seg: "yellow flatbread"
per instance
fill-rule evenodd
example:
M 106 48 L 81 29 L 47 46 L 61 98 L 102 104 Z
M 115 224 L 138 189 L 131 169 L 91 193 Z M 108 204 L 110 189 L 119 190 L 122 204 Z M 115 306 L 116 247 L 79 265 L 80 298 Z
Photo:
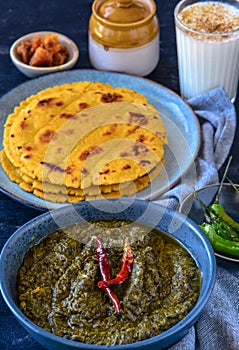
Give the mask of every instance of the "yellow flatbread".
M 151 106 L 143 95 L 127 88 L 115 88 L 108 84 L 97 82 L 79 82 L 71 84 L 66 84 L 46 89 L 20 103 L 9 116 L 5 124 L 3 145 L 4 149 L 1 160 L 3 168 L 13 182 L 18 183 L 20 187 L 42 198 L 56 202 L 68 201 L 73 202 L 101 195 L 112 197 L 128 193 L 136 192 L 146 187 L 151 180 L 144 181 L 154 168 L 162 169 L 164 161 L 164 146 L 167 142 L 167 134 L 162 120 L 155 108 Z M 124 193 L 123 188 L 127 189 Z

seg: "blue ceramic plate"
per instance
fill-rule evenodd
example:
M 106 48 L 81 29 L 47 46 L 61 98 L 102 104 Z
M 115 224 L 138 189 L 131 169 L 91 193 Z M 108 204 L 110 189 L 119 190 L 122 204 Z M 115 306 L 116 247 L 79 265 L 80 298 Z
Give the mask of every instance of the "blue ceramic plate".
M 99 71 L 95 70 L 82 69 L 52 74 L 35 79 L 29 81 L 20 85 L 9 92 L 0 99 L 0 109 L 1 113 L 0 126 L 1 133 L 0 138 L 2 144 L 4 125 L 9 114 L 13 112 L 14 107 L 31 95 L 39 91 L 51 86 L 78 81 L 97 81 L 109 83 L 115 87 L 126 87 L 134 90 L 146 96 L 148 100 L 159 112 L 163 120 L 168 133 L 168 144 L 165 149 L 165 166 L 160 176 L 152 184 L 142 191 L 137 193 L 136 197 L 140 199 L 153 199 L 168 190 L 176 184 L 192 165 L 198 152 L 200 143 L 200 129 L 198 120 L 192 109 L 176 94 L 170 90 L 159 84 L 146 79 L 124 74 Z M 64 205 L 43 200 L 30 193 L 21 190 L 17 184 L 11 182 L 0 166 L 0 190 L 14 199 L 26 205 L 42 210 L 59 208 Z

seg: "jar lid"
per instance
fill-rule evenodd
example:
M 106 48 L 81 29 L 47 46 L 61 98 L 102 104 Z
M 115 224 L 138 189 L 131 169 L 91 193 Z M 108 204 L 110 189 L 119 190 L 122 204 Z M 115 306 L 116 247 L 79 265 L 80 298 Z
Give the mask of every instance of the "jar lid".
M 150 8 L 141 1 L 133 0 L 107 0 L 102 3 L 99 7 L 97 13 L 100 17 L 112 23 L 122 23 L 128 24 L 138 22 L 143 20 L 148 17 L 151 13 Z

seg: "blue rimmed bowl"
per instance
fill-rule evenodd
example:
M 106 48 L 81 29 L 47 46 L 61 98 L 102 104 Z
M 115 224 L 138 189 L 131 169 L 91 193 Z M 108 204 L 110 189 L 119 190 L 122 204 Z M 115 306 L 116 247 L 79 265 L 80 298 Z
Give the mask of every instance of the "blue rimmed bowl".
M 134 199 L 126 199 L 122 198 L 118 200 L 114 199 L 108 200 L 89 201 L 63 207 L 43 214 L 30 221 L 17 230 L 9 239 L 6 243 L 2 251 L 0 259 L 0 284 L 3 297 L 8 306 L 20 323 L 34 339 L 47 349 L 67 350 L 76 349 L 100 350 L 113 349 L 111 350 L 141 349 L 154 350 L 165 349 L 177 342 L 183 337 L 197 320 L 205 307 L 213 289 L 215 281 L 215 259 L 213 251 L 207 238 L 201 231 L 196 224 L 185 216 L 172 210 L 158 205 L 152 202 Z M 143 341 L 136 342 L 131 344 L 111 346 L 99 346 L 90 344 L 86 344 L 62 338 L 46 331 L 33 323 L 19 310 L 16 293 L 16 284 L 17 272 L 21 264 L 25 254 L 33 244 L 37 243 L 48 234 L 57 230 L 83 221 L 98 220 L 104 219 L 108 220 L 115 219 L 135 221 L 158 228 L 179 241 L 188 251 L 194 259 L 201 272 L 201 289 L 199 298 L 194 308 L 179 322 L 168 330 L 158 335 Z

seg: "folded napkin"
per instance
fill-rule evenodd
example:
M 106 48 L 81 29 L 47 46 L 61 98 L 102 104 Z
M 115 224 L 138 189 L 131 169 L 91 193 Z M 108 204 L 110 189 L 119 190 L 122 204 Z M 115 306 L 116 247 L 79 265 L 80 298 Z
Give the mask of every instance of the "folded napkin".
M 236 114 L 234 105 L 230 101 L 223 88 L 217 88 L 197 97 L 188 100 L 188 102 L 198 116 L 201 128 L 201 145 L 198 156 L 196 159 L 191 171 L 188 171 L 178 186 L 167 192 L 157 200 L 154 202 L 168 206 L 177 210 L 181 202 L 186 196 L 192 192 L 192 188 L 200 188 L 204 186 L 219 182 L 218 171 L 225 161 L 230 151 L 234 138 L 236 127 Z M 196 178 L 195 176 L 194 172 L 196 172 Z
M 178 185 L 161 196 L 155 202 L 162 205 L 166 205 L 177 210 L 182 200 L 196 188 L 219 182 L 218 171 L 225 161 L 229 154 L 234 138 L 236 127 L 236 112 L 234 106 L 222 88 L 217 88 L 207 93 L 195 98 L 189 100 L 188 102 L 198 116 L 201 128 L 201 146 L 197 157 L 193 166 L 197 176 L 192 176 L 190 170 Z M 239 350 L 238 341 L 238 265 L 218 260 L 217 265 L 216 283 L 213 292 L 205 309 L 196 324 L 180 342 L 170 348 L 172 350 Z

